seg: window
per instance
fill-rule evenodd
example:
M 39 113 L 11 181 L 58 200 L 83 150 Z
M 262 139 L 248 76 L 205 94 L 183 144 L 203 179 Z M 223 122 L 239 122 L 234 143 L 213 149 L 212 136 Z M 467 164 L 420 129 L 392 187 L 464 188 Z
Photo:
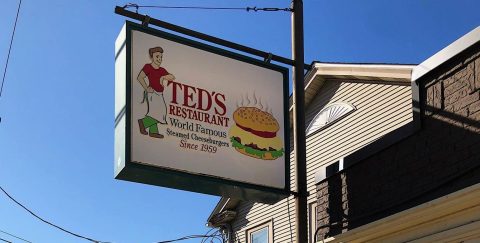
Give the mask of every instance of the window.
M 254 243 L 268 243 L 268 227 L 265 227 L 255 232 L 252 232 L 251 235 L 251 242 Z
M 271 220 L 267 222 L 257 226 L 250 229 L 247 229 L 246 234 L 247 239 L 247 243 L 273 243 L 273 225 Z
M 307 136 L 327 126 L 332 124 L 337 121 L 354 111 L 356 108 L 352 105 L 342 102 L 333 103 L 328 105 L 321 110 L 312 120 L 307 129 L 306 134 Z

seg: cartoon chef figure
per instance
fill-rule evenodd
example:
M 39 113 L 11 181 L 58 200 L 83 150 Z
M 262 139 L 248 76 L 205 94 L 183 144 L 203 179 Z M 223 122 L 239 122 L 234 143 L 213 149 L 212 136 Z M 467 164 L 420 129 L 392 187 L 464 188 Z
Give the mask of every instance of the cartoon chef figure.
M 163 138 L 164 136 L 158 132 L 158 124 L 167 124 L 166 117 L 167 113 L 167 109 L 163 94 L 167 81 L 175 79 L 174 75 L 170 74 L 166 69 L 161 66 L 163 55 L 163 49 L 160 47 L 149 48 L 149 56 L 152 63 L 145 64 L 139 73 L 137 79 L 144 89 L 144 94 L 142 103 L 147 103 L 147 111 L 145 117 L 138 120 L 140 131 L 141 134 L 156 138 Z M 144 80 L 148 77 L 148 83 Z

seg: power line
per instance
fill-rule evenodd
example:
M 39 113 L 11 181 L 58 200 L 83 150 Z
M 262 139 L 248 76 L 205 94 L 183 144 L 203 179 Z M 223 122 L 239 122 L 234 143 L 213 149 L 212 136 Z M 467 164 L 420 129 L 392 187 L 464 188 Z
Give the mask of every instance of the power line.
M 1 97 L 3 90 L 4 83 L 8 66 L 9 60 L 10 55 L 14 37 L 15 32 L 18 19 L 21 6 L 22 0 L 19 0 L 19 2 L 15 20 L 12 34 L 11 38 L 8 52 L 5 66 L 4 71 L 4 72 L 0 89 L 0 97 Z
M 219 243 L 223 243 L 226 242 L 224 238 L 223 239 L 223 234 L 219 231 L 221 230 L 217 230 L 210 234 L 215 228 L 213 228 L 209 230 L 203 235 L 195 235 L 185 236 L 177 239 L 164 241 L 156 242 L 159 243 L 168 243 L 173 242 L 186 240 L 191 239 L 199 238 L 203 238 L 201 242 L 200 243 L 208 242 L 207 241 L 208 239 L 212 239 L 211 243 L 213 240 L 217 240 L 221 242 Z
M 0 230 L 0 232 L 6 234 L 10 236 L 26 242 L 31 243 L 33 242 L 26 240 L 22 238 L 12 234 L 4 231 L 2 230 Z
M 211 232 L 212 231 L 216 229 L 214 228 L 211 229 L 207 231 L 208 232 L 204 234 L 206 235 L 209 235 Z M 199 243 L 205 243 L 208 238 L 203 238 L 201 242 Z M 218 232 L 218 230 L 213 233 L 211 234 L 214 234 Z
M 216 228 L 214 228 L 210 230 L 204 235 L 210 236 L 209 237 L 204 238 L 201 243 L 205 242 L 206 243 L 210 238 L 212 239 L 216 239 L 223 243 L 227 241 L 224 239 L 224 234 L 220 232 L 220 229 L 217 230 L 210 234 L 211 231 L 215 229 Z
M 0 190 L 10 199 L 14 202 L 32 215 L 36 218 L 43 222 L 60 230 L 77 237 L 80 238 L 93 242 L 98 243 L 111 243 L 109 242 L 100 241 L 85 237 L 67 230 L 61 227 L 49 222 L 37 215 L 15 199 L 7 192 L 0 186 Z M 200 238 L 204 238 L 208 239 L 210 238 L 215 239 L 223 243 L 224 239 L 221 236 L 221 232 L 220 234 L 218 230 L 217 231 L 209 235 L 208 236 L 208 232 L 204 235 L 193 235 L 187 236 L 172 240 L 163 241 L 157 242 L 160 243 L 167 243 L 185 240 L 190 239 Z M 32 242 L 25 240 L 21 238 L 0 230 L 0 232 L 2 232 L 11 236 L 22 240 L 27 242 L 32 243 Z M 2 240 L 6 242 L 10 242 L 4 240 L 0 238 L 0 240 Z
M 181 241 L 190 239 L 201 238 L 211 238 L 221 241 L 219 242 L 223 242 L 223 240 L 218 238 L 220 236 L 216 235 L 189 235 L 191 236 L 187 236 L 172 240 L 162 241 L 156 243 L 167 243 Z
M 13 243 L 13 242 L 5 240 L 6 239 L 0 238 L 1 241 L 9 243 Z
M 181 241 L 190 239 L 201 238 L 208 239 L 210 238 L 215 239 L 221 242 L 222 243 L 224 242 L 223 238 L 220 237 L 220 234 L 214 233 L 215 234 L 207 235 L 193 235 L 187 236 L 172 240 L 162 241 L 156 243 L 167 243 Z
M 151 8 L 172 9 L 184 9 L 205 10 L 240 10 L 249 12 L 251 11 L 255 12 L 262 11 L 270 11 L 268 12 L 277 11 L 285 11 L 290 12 L 293 10 L 290 8 L 259 8 L 255 6 L 256 7 L 214 7 L 192 6 L 174 6 L 152 5 L 140 5 L 132 3 L 130 3 L 123 6 L 124 9 L 131 8 L 135 8 L 138 13 L 138 8 Z
M 0 190 L 9 198 L 14 202 L 32 215 L 36 218 L 45 223 L 62 231 L 69 234 L 92 242 L 99 243 L 107 243 L 109 242 L 105 242 L 97 240 L 96 240 L 77 234 L 65 229 L 50 222 L 44 219 L 37 215 L 26 207 L 16 200 L 11 196 L 0 186 Z

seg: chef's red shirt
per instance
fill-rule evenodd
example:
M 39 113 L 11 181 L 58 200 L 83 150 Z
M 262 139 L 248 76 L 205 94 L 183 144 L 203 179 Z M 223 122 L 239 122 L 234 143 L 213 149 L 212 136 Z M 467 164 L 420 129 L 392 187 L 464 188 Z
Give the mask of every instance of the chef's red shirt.
M 142 70 L 147 76 L 149 81 L 149 86 L 153 88 L 155 91 L 159 92 L 163 92 L 165 87 L 161 84 L 160 79 L 162 77 L 169 74 L 165 68 L 160 67 L 156 69 L 150 64 L 145 64 Z

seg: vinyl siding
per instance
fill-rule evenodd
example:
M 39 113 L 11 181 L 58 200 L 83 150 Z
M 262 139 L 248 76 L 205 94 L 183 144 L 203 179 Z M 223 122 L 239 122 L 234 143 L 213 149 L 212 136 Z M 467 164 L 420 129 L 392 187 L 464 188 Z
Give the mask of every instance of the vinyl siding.
M 403 85 L 354 80 L 350 81 L 327 80 L 320 89 L 318 95 L 313 98 L 306 111 L 306 127 L 321 109 L 330 103 L 339 102 L 346 102 L 355 106 L 357 110 L 328 127 L 307 137 L 307 185 L 310 195 L 307 200 L 309 204 L 315 202 L 316 198 L 315 187 L 315 173 L 330 164 L 388 133 L 393 130 L 412 121 L 411 89 L 409 85 Z M 273 221 L 274 242 L 293 242 L 295 238 L 295 206 L 293 196 L 271 205 L 249 202 L 240 202 L 237 208 L 237 217 L 232 224 L 234 235 L 234 242 L 246 242 L 245 230 L 259 225 L 269 220 Z M 295 190 L 295 169 L 293 163 L 294 155 L 291 151 L 291 189 Z

